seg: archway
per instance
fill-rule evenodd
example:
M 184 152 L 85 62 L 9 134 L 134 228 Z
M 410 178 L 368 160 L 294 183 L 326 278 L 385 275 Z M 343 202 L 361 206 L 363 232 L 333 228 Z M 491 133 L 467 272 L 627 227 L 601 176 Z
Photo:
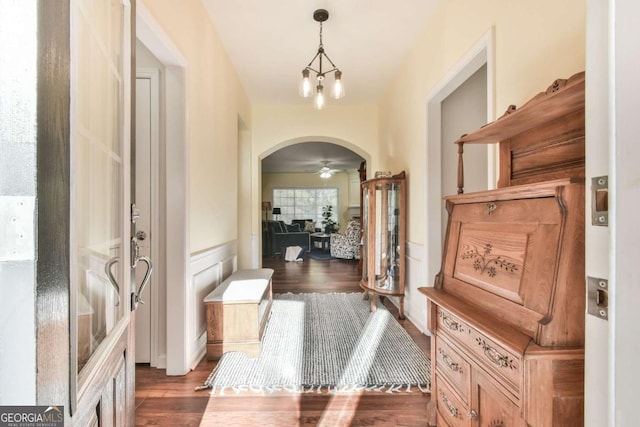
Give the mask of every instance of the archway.
M 258 202 L 260 230 L 259 246 L 254 253 L 268 256 L 273 255 L 269 249 L 267 223 L 273 207 L 272 198 L 274 188 L 297 188 L 311 191 L 316 188 L 319 193 L 329 192 L 335 188 L 339 198 L 336 208 L 336 219 L 343 227 L 353 216 L 359 216 L 360 208 L 360 178 L 358 170 L 363 162 L 370 164 L 370 155 L 358 146 L 348 141 L 326 136 L 306 136 L 283 141 L 273 146 L 258 156 Z M 293 217 L 294 208 L 290 206 L 283 208 L 278 205 L 284 215 L 278 219 L 289 220 L 301 220 Z M 319 170 L 324 164 L 334 172 L 324 179 L 320 177 Z M 313 210 L 317 213 L 318 205 L 314 208 L 298 209 L 297 212 Z

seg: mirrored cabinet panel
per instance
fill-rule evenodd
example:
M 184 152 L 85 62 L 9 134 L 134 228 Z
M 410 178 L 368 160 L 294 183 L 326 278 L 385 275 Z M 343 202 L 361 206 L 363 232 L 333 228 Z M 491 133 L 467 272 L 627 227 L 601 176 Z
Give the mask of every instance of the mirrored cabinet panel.
M 363 264 L 361 286 L 368 294 L 371 301 L 371 309 L 375 310 L 375 300 L 377 296 L 397 296 L 400 300 L 400 318 L 404 318 L 403 307 L 404 303 L 405 265 L 404 261 L 406 217 L 405 209 L 406 201 L 406 186 L 405 175 L 404 171 L 397 175 L 376 178 L 362 182 L 363 210 L 363 245 L 362 256 Z

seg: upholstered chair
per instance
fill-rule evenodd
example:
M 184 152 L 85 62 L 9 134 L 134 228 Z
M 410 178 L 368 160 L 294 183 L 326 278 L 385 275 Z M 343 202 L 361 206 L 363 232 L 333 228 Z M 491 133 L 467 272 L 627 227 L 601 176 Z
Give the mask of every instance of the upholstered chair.
M 356 219 L 351 219 L 347 225 L 344 234 L 334 233 L 330 234 L 330 251 L 332 257 L 346 259 L 360 259 L 360 252 L 361 230 L 360 220 Z

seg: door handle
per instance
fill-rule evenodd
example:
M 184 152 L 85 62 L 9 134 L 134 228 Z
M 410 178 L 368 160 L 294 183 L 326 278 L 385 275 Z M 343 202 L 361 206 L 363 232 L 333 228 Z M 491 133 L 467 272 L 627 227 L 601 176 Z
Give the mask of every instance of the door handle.
M 119 306 L 120 292 L 119 286 L 115 278 L 112 273 L 111 268 L 113 265 L 119 261 L 119 257 L 113 257 L 106 262 L 104 267 L 105 273 L 110 283 L 114 289 L 117 295 L 117 300 L 116 298 L 115 306 Z
M 138 244 L 138 239 L 134 236 L 131 240 L 133 256 L 131 267 L 135 269 L 139 262 L 143 262 L 147 265 L 147 269 L 139 287 L 132 295 L 131 307 L 132 311 L 136 310 L 139 304 L 144 304 L 142 297 L 145 288 L 149 282 L 153 269 L 152 262 L 148 256 L 140 256 L 140 248 Z

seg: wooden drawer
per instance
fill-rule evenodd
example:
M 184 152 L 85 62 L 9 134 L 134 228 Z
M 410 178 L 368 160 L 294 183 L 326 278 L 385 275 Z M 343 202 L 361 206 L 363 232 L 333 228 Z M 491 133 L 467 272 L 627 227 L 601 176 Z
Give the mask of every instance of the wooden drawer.
M 435 351 L 436 357 L 435 368 L 440 376 L 445 378 L 452 386 L 461 398 L 465 404 L 469 404 L 469 395 L 471 376 L 471 365 L 440 335 L 438 335 L 435 344 Z
M 499 376 L 507 390 L 511 392 L 517 403 L 519 399 L 523 365 L 521 356 L 508 350 L 452 314 L 438 306 L 437 319 L 437 330 L 446 336 L 460 343 L 469 353 L 475 357 L 479 365 L 489 372 L 493 372 Z
M 434 395 L 437 399 L 438 412 L 437 416 L 438 420 L 438 426 L 445 425 L 453 427 L 471 427 L 471 419 L 468 415 L 469 409 L 456 394 L 453 389 L 439 373 L 436 373 L 436 389 Z

